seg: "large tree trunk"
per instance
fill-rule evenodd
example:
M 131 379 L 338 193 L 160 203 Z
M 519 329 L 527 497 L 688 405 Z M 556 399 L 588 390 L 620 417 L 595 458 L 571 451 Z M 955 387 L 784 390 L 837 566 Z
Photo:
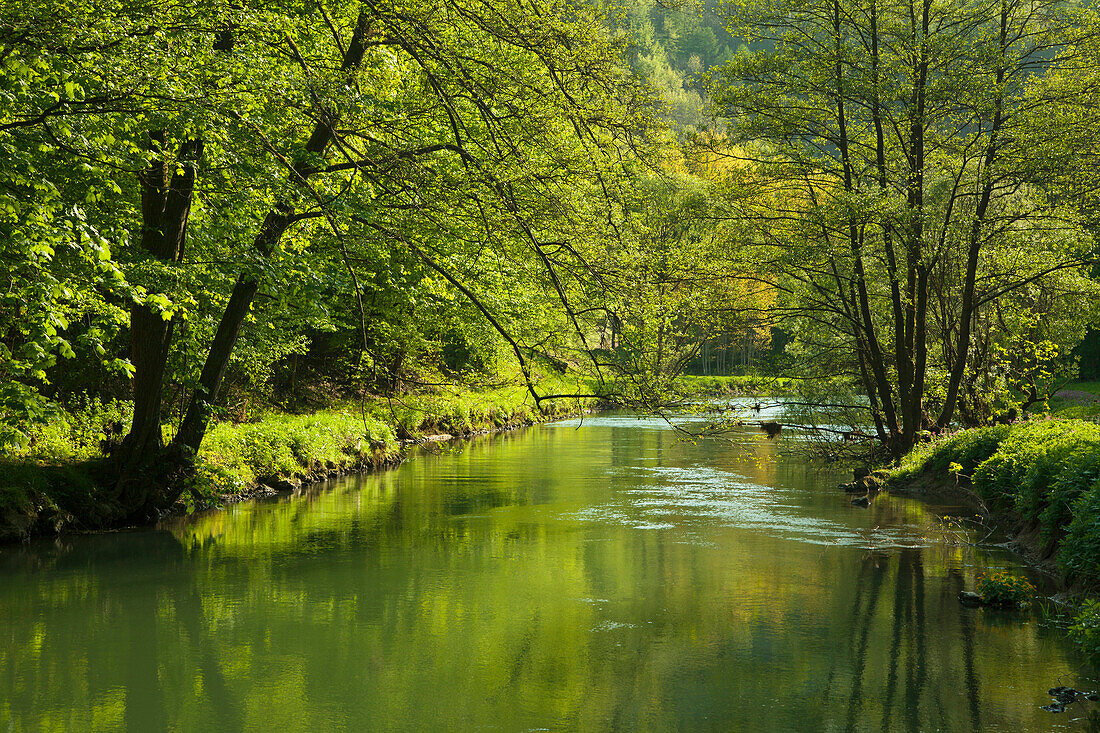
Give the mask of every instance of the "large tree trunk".
M 251 308 L 252 302 L 259 288 L 259 281 L 252 274 L 242 274 L 237 280 L 220 322 L 202 371 L 199 386 L 192 396 L 179 431 L 174 440 L 174 445 L 192 453 L 197 452 L 207 429 L 212 409 L 218 398 L 231 355 L 242 325 Z M 295 220 L 293 207 L 288 203 L 268 212 L 253 242 L 254 249 L 265 259 L 277 247 L 282 236 Z M 319 109 L 318 120 L 304 148 L 306 161 L 322 155 L 334 138 L 334 119 L 327 111 Z M 359 66 L 365 53 L 369 27 L 369 15 L 365 11 L 359 15 L 356 26 L 343 58 L 342 69 L 350 73 Z M 308 177 L 317 171 L 310 163 L 298 163 L 290 173 L 290 182 L 300 186 L 306 186 Z
M 159 455 L 163 444 L 161 433 L 162 388 L 175 321 L 145 303 L 135 303 L 131 309 L 131 360 L 135 370 L 133 379 L 134 411 L 133 422 L 117 456 L 118 474 L 114 495 L 126 514 L 145 514 L 156 509 L 158 486 L 148 475 L 149 465 L 160 462 Z M 193 197 L 196 169 L 203 152 L 202 140 L 187 140 L 181 146 L 176 160 L 169 160 L 163 151 L 164 135 L 155 131 L 150 136 L 151 147 L 157 155 L 147 169 L 139 175 L 142 198 L 142 221 L 141 247 L 150 256 L 164 263 L 179 263 L 183 257 L 186 232 Z

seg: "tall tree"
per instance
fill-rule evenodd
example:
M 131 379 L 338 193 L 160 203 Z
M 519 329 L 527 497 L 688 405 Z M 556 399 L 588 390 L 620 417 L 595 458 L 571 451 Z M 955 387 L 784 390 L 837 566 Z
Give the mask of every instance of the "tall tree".
M 718 76 L 717 100 L 758 181 L 769 195 L 743 198 L 741 214 L 757 222 L 757 242 L 770 252 L 771 278 L 788 293 L 786 307 L 835 349 L 840 338 L 851 358 L 841 365 L 866 390 L 877 435 L 895 456 L 908 451 L 923 430 L 941 430 L 955 418 L 979 314 L 1002 296 L 1061 269 L 1079 267 L 1088 256 L 1087 238 L 1080 231 L 1056 242 L 1042 235 L 1062 214 L 1028 184 L 1027 152 L 1019 144 L 1028 108 L 1054 101 L 1026 95 L 1027 82 L 1048 69 L 1058 49 L 1080 34 L 1079 16 L 1062 3 L 1045 0 L 995 0 L 973 3 L 932 0 L 816 0 L 805 4 L 777 0 L 737 5 L 731 20 L 757 49 L 732 61 Z M 994 244 L 1008 240 L 1046 253 L 1011 273 L 1000 272 L 994 285 L 986 266 Z M 934 296 L 947 304 L 937 334 L 929 329 Z

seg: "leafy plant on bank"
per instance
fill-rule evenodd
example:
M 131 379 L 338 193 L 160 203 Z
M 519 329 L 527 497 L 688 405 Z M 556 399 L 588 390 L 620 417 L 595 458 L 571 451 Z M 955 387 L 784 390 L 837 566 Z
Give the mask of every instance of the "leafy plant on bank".
M 973 490 L 994 510 L 1017 514 L 1027 527 L 1035 528 L 1069 579 L 1090 586 L 1100 582 L 1100 425 L 1079 420 L 1042 419 L 1008 426 L 995 426 L 964 431 L 918 447 L 907 456 L 893 473 L 894 478 L 902 479 L 923 474 L 942 476 L 953 474 L 970 477 Z
M 952 464 L 957 464 L 960 469 L 951 472 L 970 476 L 979 465 L 995 453 L 1000 444 L 1011 430 L 1010 426 L 999 425 L 956 432 L 938 440 L 920 444 L 901 461 L 900 465 L 894 472 L 895 477 L 903 477 L 928 472 L 939 475 L 950 470 Z
M 1083 603 L 1069 628 L 1070 636 L 1088 657 L 1093 666 L 1100 667 L 1100 600 L 1090 599 Z

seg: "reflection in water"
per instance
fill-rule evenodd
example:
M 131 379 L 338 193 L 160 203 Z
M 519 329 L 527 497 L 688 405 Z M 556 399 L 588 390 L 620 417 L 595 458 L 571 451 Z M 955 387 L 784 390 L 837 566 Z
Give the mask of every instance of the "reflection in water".
M 986 566 L 1014 567 L 1012 559 L 937 540 L 935 516 L 919 503 L 883 496 L 868 509 L 853 508 L 835 488 L 839 475 L 778 456 L 775 443 L 752 436 L 686 443 L 659 421 L 604 417 L 499 436 L 416 459 L 396 470 L 346 481 L 304 496 L 235 507 L 148 531 L 78 538 L 0 550 L 0 730 L 478 730 L 984 730 L 1083 729 L 1086 710 L 1056 718 L 1038 710 L 1050 685 L 1091 686 L 1061 635 L 1029 620 L 961 608 L 955 598 Z

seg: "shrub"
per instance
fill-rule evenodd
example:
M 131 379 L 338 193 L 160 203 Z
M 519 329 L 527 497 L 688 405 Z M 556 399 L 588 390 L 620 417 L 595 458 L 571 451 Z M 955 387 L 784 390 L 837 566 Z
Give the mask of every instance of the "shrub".
M 1093 599 L 1085 602 L 1075 617 L 1073 622 L 1069 629 L 1069 634 L 1087 656 L 1094 667 L 1100 667 L 1100 600 Z
M 1095 582 L 1100 579 L 1100 482 L 1096 482 L 1090 489 L 1075 500 L 1071 505 L 1072 517 L 1061 544 L 1057 559 L 1070 578 L 1087 582 Z
M 1037 521 L 1047 505 L 1051 487 L 1070 455 L 1100 450 L 1100 426 L 1080 421 L 1044 420 L 1017 426 L 1001 441 L 995 453 L 975 470 L 973 480 L 975 490 L 984 498 L 1000 508 L 1013 508 L 1028 520 Z
M 1003 572 L 995 572 L 978 576 L 978 591 L 984 603 L 988 605 L 1015 608 L 1026 608 L 1030 606 L 1036 591 L 1034 586 L 1024 578 Z
M 1081 496 L 1095 486 L 1100 478 L 1100 450 L 1091 444 L 1078 449 L 1066 457 L 1060 470 L 1051 482 L 1048 494 L 1048 504 L 1042 511 L 1040 516 L 1043 538 L 1048 541 L 1058 539 L 1064 532 L 1072 520 L 1072 505 Z
M 967 476 L 971 476 L 977 467 L 995 453 L 1001 443 L 1010 433 L 1012 426 L 1004 425 L 986 427 L 961 431 L 940 440 L 918 446 L 903 462 L 900 470 L 907 473 L 913 473 L 927 471 L 939 474 L 948 472 L 952 464 L 958 464 L 959 468 L 957 472 Z
M 56 411 L 47 422 L 27 427 L 28 442 L 22 449 L 13 452 L 12 457 L 51 463 L 71 463 L 96 458 L 102 456 L 102 444 L 120 439 L 132 420 L 132 403 L 115 400 L 103 401 L 94 397 L 77 396 L 67 411 Z

